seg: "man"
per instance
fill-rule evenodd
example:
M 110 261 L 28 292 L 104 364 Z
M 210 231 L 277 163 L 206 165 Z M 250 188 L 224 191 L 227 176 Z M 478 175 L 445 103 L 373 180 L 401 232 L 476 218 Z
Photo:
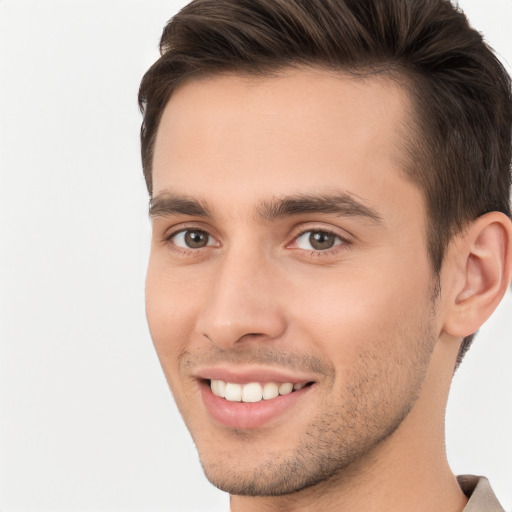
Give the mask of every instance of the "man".
M 444 444 L 444 413 L 451 379 L 474 335 L 502 299 L 512 277 L 512 224 L 510 218 L 510 173 L 512 106 L 509 76 L 462 14 L 446 0 L 195 0 L 169 22 L 161 39 L 161 57 L 144 76 L 139 95 L 144 117 L 141 137 L 143 166 L 150 197 L 153 237 L 147 279 L 147 315 L 152 337 L 171 390 L 198 449 L 205 473 L 213 484 L 230 493 L 232 511 L 285 510 L 502 511 L 485 478 L 454 476 L 447 463 Z

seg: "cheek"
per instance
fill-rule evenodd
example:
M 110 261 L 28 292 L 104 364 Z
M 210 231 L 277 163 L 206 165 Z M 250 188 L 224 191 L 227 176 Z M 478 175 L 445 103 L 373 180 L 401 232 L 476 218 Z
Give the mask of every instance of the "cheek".
M 432 310 L 427 290 L 418 293 L 415 285 L 406 290 L 400 284 L 383 288 L 375 287 L 370 294 L 366 288 L 360 293 L 347 282 L 340 292 L 327 294 L 323 300 L 318 297 L 308 303 L 308 307 L 303 306 L 296 318 L 300 318 L 300 327 L 309 343 L 314 343 L 317 351 L 330 361 L 335 369 L 335 375 L 331 393 L 327 394 L 327 411 L 341 407 L 347 422 L 352 422 L 355 428 L 362 414 L 371 429 L 378 430 L 379 426 L 402 416 L 410 407 L 418 393 L 426 371 L 435 338 L 431 328 Z M 390 416 L 386 416 L 385 410 L 393 412 Z
M 156 351 L 164 369 L 177 366 L 179 356 L 186 348 L 194 327 L 194 308 L 197 301 L 194 300 L 195 294 L 192 286 L 187 287 L 176 279 L 176 275 L 167 269 L 165 265 L 159 264 L 158 258 L 150 257 L 146 279 L 145 295 L 146 307 L 146 315 L 150 332 Z
M 390 277 L 391 274 L 354 270 L 335 277 L 334 275 L 324 282 L 317 280 L 315 288 L 302 285 L 302 289 L 317 290 L 306 297 L 297 289 L 294 294 L 295 312 L 294 316 L 301 330 L 306 332 L 308 339 L 315 340 L 318 349 L 327 353 L 338 367 L 350 367 L 362 351 L 371 351 L 382 352 L 382 357 L 405 350 L 411 338 L 421 337 L 421 331 L 431 310 L 429 281 L 424 278 L 415 280 L 410 273 L 408 279 L 400 277 Z

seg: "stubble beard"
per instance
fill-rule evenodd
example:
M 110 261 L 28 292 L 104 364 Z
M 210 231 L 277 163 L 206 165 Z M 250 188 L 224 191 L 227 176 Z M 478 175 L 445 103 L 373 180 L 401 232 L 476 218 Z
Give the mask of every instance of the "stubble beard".
M 261 497 L 281 496 L 299 492 L 319 484 L 335 485 L 344 479 L 351 479 L 364 465 L 364 460 L 370 460 L 374 449 L 393 434 L 408 415 L 419 395 L 433 347 L 433 338 L 421 341 L 415 355 L 408 361 L 407 386 L 396 382 L 396 366 L 405 363 L 402 356 L 382 372 L 382 361 L 376 360 L 375 354 L 360 354 L 359 374 L 346 375 L 345 380 L 351 383 L 340 393 L 335 393 L 322 409 L 323 413 L 313 419 L 296 447 L 288 454 L 268 452 L 265 463 L 244 466 L 235 460 L 229 460 L 229 453 L 221 460 L 210 460 L 206 451 L 202 454 L 199 446 L 202 466 L 207 477 L 214 486 L 233 495 Z M 232 430 L 237 443 L 246 442 L 250 451 L 251 432 Z M 336 403 L 335 396 L 345 396 L 344 403 Z
M 393 433 L 402 421 L 401 420 L 375 438 L 357 441 L 350 443 L 349 438 L 340 431 L 344 429 L 326 429 L 325 424 L 320 425 L 312 424 L 311 428 L 292 456 L 284 457 L 282 455 L 269 453 L 267 463 L 248 468 L 244 472 L 238 465 L 235 471 L 227 469 L 225 463 L 208 463 L 202 458 L 203 470 L 211 483 L 218 488 L 232 495 L 259 497 L 277 497 L 296 493 L 321 484 L 329 485 L 344 479 L 352 466 L 370 454 L 373 448 Z M 330 421 L 328 416 L 325 423 Z

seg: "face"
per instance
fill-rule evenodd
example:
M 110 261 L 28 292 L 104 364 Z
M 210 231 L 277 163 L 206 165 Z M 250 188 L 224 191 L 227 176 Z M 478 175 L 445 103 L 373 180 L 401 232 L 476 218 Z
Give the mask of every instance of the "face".
M 404 425 L 409 412 L 416 407 L 437 335 L 432 295 L 432 279 L 425 238 L 425 213 L 421 192 L 405 178 L 400 166 L 401 127 L 407 122 L 407 94 L 392 82 L 382 78 L 357 79 L 304 68 L 269 78 L 219 76 L 189 82 L 175 92 L 164 112 L 155 145 L 152 212 L 153 234 L 146 289 L 147 315 L 153 341 L 174 397 L 198 449 L 205 472 L 212 483 L 233 494 L 280 496 L 335 478 L 364 461 Z

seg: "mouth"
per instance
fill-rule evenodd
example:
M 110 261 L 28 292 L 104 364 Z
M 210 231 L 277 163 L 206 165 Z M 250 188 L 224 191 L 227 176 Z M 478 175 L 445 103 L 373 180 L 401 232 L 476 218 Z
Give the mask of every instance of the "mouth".
M 263 401 L 272 400 L 278 397 L 287 395 L 301 390 L 314 384 L 312 381 L 306 382 L 275 382 L 271 381 L 267 382 L 251 382 L 243 384 L 216 379 L 211 379 L 206 381 L 215 397 L 222 398 L 230 402 L 257 403 Z
M 287 423 L 291 414 L 301 414 L 297 404 L 305 405 L 304 400 L 316 387 L 315 381 L 297 376 L 286 375 L 281 373 L 256 371 L 252 372 L 234 372 L 219 370 L 208 370 L 209 375 L 196 375 L 201 393 L 203 403 L 209 417 L 218 425 L 232 429 L 253 430 L 266 426 Z

